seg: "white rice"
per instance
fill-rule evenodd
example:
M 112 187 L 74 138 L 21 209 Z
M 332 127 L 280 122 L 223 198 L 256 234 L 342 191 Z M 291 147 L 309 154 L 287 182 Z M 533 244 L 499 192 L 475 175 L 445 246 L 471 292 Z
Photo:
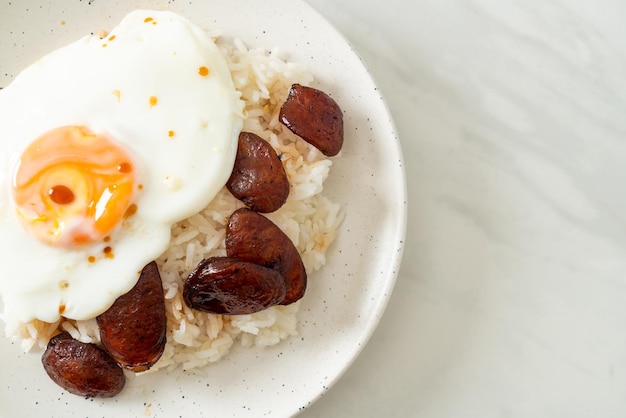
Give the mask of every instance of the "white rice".
M 283 207 L 267 216 L 285 232 L 297 247 L 309 274 L 323 266 L 326 260 L 325 253 L 333 241 L 343 217 L 342 209 L 322 195 L 323 186 L 333 162 L 316 149 L 294 135 L 278 122 L 278 112 L 293 82 L 309 86 L 313 79 L 303 66 L 282 60 L 278 50 L 248 49 L 241 40 L 228 41 L 219 37 L 216 42 L 229 65 L 235 86 L 242 94 L 247 114 L 243 129 L 257 134 L 267 140 L 280 155 L 291 185 L 289 198 Z M 150 371 L 166 368 L 170 370 L 181 366 L 186 370 L 203 366 L 222 359 L 237 341 L 245 347 L 274 345 L 298 333 L 297 324 L 298 302 L 285 306 L 276 306 L 254 314 L 233 316 L 204 313 L 190 309 L 183 301 L 181 292 L 187 276 L 203 258 L 225 255 L 224 239 L 226 223 L 232 212 L 244 205 L 223 188 L 213 201 L 201 212 L 173 226 L 170 248 L 158 259 L 164 290 L 168 325 L 167 343 L 163 356 Z M 44 349 L 49 339 L 60 331 L 67 331 L 76 339 L 89 343 L 99 343 L 99 332 L 95 319 L 85 321 L 61 320 L 53 324 L 36 321 L 27 324 L 5 317 L 7 335 L 19 341 L 25 351 Z

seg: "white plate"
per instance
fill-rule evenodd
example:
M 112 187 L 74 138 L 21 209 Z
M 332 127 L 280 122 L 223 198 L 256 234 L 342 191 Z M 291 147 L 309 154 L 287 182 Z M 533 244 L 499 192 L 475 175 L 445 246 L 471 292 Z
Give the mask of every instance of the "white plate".
M 328 196 L 344 206 L 347 215 L 324 268 L 310 277 L 310 284 L 299 313 L 300 335 L 269 349 L 246 349 L 238 347 L 225 359 L 199 372 L 158 373 L 130 380 L 122 394 L 112 399 L 84 399 L 65 392 L 48 379 L 41 366 L 39 354 L 24 354 L 6 338 L 0 338 L 0 365 L 2 369 L 2 383 L 0 387 L 0 412 L 2 416 L 61 416 L 232 417 L 291 416 L 309 406 L 337 380 L 360 352 L 378 323 L 393 288 L 402 253 L 406 216 L 406 189 L 401 151 L 388 110 L 380 93 L 359 58 L 338 32 L 304 2 L 289 0 L 251 1 L 237 0 L 170 1 L 138 0 L 113 2 L 96 0 L 14 1 L 3 0 L 0 4 L 0 86 L 7 85 L 20 70 L 40 56 L 85 34 L 114 27 L 126 13 L 137 8 L 169 9 L 180 13 L 205 28 L 218 29 L 226 35 L 240 38 L 250 46 L 278 47 L 285 58 L 304 63 L 316 79 L 316 85 L 331 94 L 343 107 L 346 134 L 343 155 L 333 166 L 325 191 Z

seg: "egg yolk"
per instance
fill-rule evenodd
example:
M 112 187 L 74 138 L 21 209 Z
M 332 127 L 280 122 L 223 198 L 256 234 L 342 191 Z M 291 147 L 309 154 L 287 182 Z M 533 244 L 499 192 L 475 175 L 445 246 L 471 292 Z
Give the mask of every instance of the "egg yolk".
M 50 245 L 68 247 L 98 241 L 108 235 L 124 218 L 133 201 L 136 179 L 136 173 L 130 156 L 113 140 L 108 137 L 95 134 L 83 126 L 66 126 L 51 130 L 33 141 L 21 155 L 13 181 L 13 195 L 19 218 L 27 230 L 39 240 Z

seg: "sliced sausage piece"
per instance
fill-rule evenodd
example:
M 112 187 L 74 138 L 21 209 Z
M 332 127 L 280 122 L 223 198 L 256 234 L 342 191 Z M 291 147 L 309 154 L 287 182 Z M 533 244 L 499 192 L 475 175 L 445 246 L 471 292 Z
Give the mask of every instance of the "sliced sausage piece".
M 327 94 L 314 88 L 304 86 L 294 83 L 290 89 L 288 97 L 279 112 L 279 120 L 291 131 L 320 150 L 325 156 L 334 156 L 342 149 L 344 133 L 343 122 L 343 114 L 338 104 Z
M 227 255 L 234 258 L 238 258 L 277 270 L 285 280 L 286 290 L 286 295 L 281 304 L 287 305 L 300 299 L 305 293 L 307 281 L 307 275 L 301 258 L 295 246 L 286 234 L 276 225 L 266 217 L 247 208 L 241 208 L 232 213 L 227 224 L 225 242 Z
M 276 152 L 268 142 L 254 133 L 246 132 L 241 132 L 239 136 L 237 153 L 232 173 L 226 185 L 228 189 L 233 195 L 255 211 L 265 213 L 272 212 L 280 208 L 286 201 L 289 194 L 289 182 L 284 168 Z
M 138 372 L 147 370 L 161 357 L 166 343 L 166 321 L 164 295 L 160 275 L 156 263 L 153 261 L 144 267 L 136 285 L 127 293 L 119 297 L 107 311 L 97 317 L 97 321 L 100 328 L 100 337 L 104 347 L 122 367 Z
M 46 372 L 53 381 L 64 389 L 73 394 L 88 397 L 112 397 L 118 394 L 123 388 L 125 384 L 125 378 L 123 370 L 109 354 L 94 344 L 84 343 L 74 339 L 67 333 L 61 333 L 50 340 L 42 357 L 43 366 Z
M 285 282 L 281 275 L 275 270 L 238 259 L 227 257 L 213 257 L 201 261 L 185 282 L 183 290 L 183 298 L 189 307 L 203 311 L 221 314 L 251 314 L 266 309 L 279 303 L 284 299 L 286 293 Z

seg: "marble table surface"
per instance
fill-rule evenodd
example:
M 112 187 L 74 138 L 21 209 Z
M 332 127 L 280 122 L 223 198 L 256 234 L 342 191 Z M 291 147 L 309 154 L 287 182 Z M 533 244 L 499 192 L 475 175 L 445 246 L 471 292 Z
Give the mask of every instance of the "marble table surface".
M 617 1 L 511 0 L 387 0 L 378 2 L 307 0 L 345 35 L 362 57 L 380 86 L 394 117 L 404 153 L 409 195 L 409 217 L 404 257 L 394 293 L 377 331 L 354 364 L 330 391 L 300 416 L 305 417 L 626 417 L 626 25 L 626 3 Z

